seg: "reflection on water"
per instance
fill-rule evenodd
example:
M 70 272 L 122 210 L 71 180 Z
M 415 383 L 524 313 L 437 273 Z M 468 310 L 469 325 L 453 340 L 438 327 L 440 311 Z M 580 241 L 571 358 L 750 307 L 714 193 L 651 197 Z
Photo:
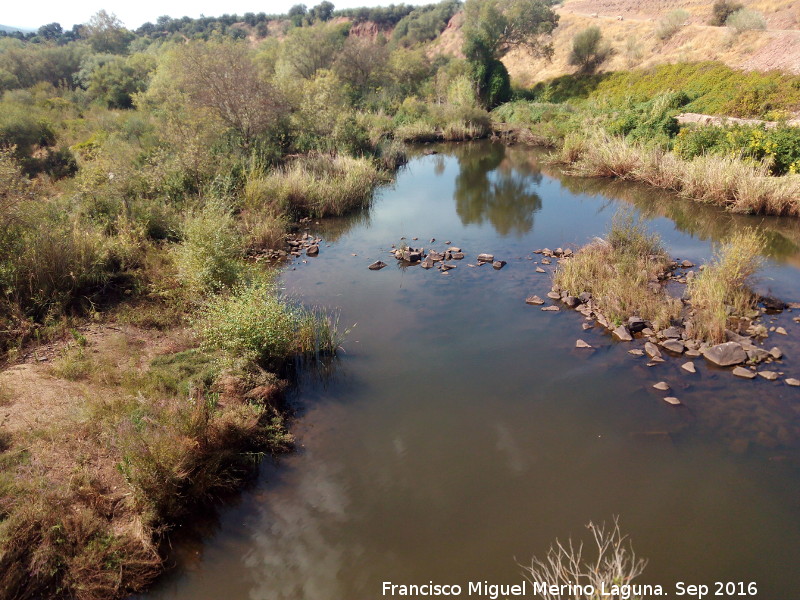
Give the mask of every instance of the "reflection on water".
M 736 216 L 644 188 L 615 182 L 564 177 L 542 161 L 543 153 L 525 148 L 478 143 L 434 146 L 439 155 L 419 155 L 398 176 L 397 184 L 381 191 L 369 213 L 323 223 L 317 232 L 329 242 L 318 258 L 299 261 L 283 276 L 288 292 L 313 305 L 340 309 L 342 325 L 356 324 L 330 378 L 303 381 L 296 399 L 298 452 L 264 467 L 257 486 L 220 514 L 218 530 L 208 538 L 192 568 L 181 568 L 148 597 L 162 599 L 343 600 L 380 598 L 381 582 L 412 583 L 519 582 L 519 562 L 544 553 L 554 538 L 578 534 L 585 523 L 618 516 L 640 555 L 650 559 L 642 583 L 660 583 L 672 592 L 674 582 L 757 581 L 761 598 L 793 600 L 800 585 L 796 562 L 800 545 L 800 407 L 797 389 L 764 380 L 742 381 L 699 362 L 695 376 L 681 370 L 679 358 L 651 368 L 599 329 L 581 330 L 582 317 L 573 312 L 546 313 L 523 303 L 530 294 L 546 295 L 550 276 L 535 272 L 536 248 L 582 244 L 605 231 L 618 207 L 632 205 L 663 238 L 671 254 L 697 262 L 709 258 L 713 245 L 737 226 L 760 226 L 770 237 L 769 260 L 760 285 L 787 300 L 800 300 L 800 229 L 796 221 Z M 447 275 L 414 267 L 368 271 L 367 264 L 388 254 L 401 237 L 461 245 L 468 257 Z M 786 311 L 767 324 L 785 327 L 791 335 L 770 337 L 790 357 L 800 357 L 800 327 Z M 509 264 L 500 271 L 465 264 L 479 252 L 491 252 Z M 685 405 L 669 407 L 651 385 L 666 380 Z M 789 376 L 800 377 L 800 359 L 779 366 Z M 575 350 L 577 336 L 594 346 L 591 352 Z

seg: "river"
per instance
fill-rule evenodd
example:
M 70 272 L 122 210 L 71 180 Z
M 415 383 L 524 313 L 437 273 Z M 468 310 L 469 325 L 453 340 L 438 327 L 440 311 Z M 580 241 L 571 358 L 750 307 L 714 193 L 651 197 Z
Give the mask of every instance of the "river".
M 435 146 L 438 154 L 418 153 L 364 213 L 314 226 L 324 240 L 319 257 L 298 259 L 282 274 L 287 293 L 306 304 L 338 311 L 340 328 L 353 327 L 330 374 L 305 373 L 292 400 L 297 452 L 263 464 L 257 483 L 218 512 L 197 537 L 179 542 L 175 556 L 178 566 L 145 597 L 151 600 L 370 600 L 382 597 L 382 583 L 415 584 L 520 583 L 521 565 L 544 553 L 555 539 L 586 537 L 586 523 L 618 520 L 639 555 L 649 560 L 640 583 L 661 584 L 672 599 L 676 583 L 756 582 L 759 599 L 792 600 L 800 595 L 800 389 L 762 379 L 742 380 L 698 361 L 698 374 L 682 372 L 678 358 L 651 368 L 600 329 L 581 330 L 582 316 L 568 309 L 553 313 L 525 304 L 525 297 L 550 290 L 550 275 L 535 272 L 538 248 L 577 247 L 604 233 L 617 210 L 631 207 L 658 233 L 671 255 L 698 263 L 708 259 L 716 242 L 737 225 L 764 227 L 771 243 L 759 287 L 789 301 L 800 301 L 800 222 L 735 216 L 640 186 L 567 177 L 542 162 L 543 152 L 481 142 Z M 428 248 L 461 247 L 467 256 L 449 273 L 399 266 L 387 250 L 403 242 Z M 775 315 L 766 324 L 786 327 L 789 336 L 771 335 L 767 346 L 780 345 L 787 357 L 780 369 L 800 379 L 800 327 L 793 311 Z M 669 406 L 651 385 L 666 380 L 684 406 Z M 508 262 L 502 270 L 470 265 L 482 251 Z M 374 272 L 366 267 L 380 258 L 389 266 Z M 587 340 L 594 350 L 575 349 L 576 338 Z

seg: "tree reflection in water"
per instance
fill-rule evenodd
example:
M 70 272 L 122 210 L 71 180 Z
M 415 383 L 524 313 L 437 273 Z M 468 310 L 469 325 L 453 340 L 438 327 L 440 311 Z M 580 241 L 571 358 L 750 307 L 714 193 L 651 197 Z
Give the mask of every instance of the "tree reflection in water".
M 519 153 L 513 155 L 504 145 L 497 143 L 483 144 L 461 144 L 447 150 L 459 160 L 460 172 L 456 178 L 454 194 L 457 213 L 463 224 L 483 224 L 488 220 L 500 235 L 523 235 L 533 229 L 535 213 L 542 208 L 542 200 L 535 190 L 542 178 L 541 173 Z

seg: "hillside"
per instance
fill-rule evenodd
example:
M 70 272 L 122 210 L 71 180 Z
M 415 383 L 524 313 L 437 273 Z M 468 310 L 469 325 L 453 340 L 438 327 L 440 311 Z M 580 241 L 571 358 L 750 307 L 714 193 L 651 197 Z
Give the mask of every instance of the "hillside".
M 727 27 L 707 26 L 711 13 L 712 2 L 699 0 L 568 0 L 556 9 L 561 19 L 553 37 L 555 56 L 550 62 L 532 57 L 526 51 L 514 51 L 503 59 L 513 79 L 518 85 L 527 85 L 575 71 L 567 61 L 574 35 L 587 27 L 599 26 L 605 39 L 610 42 L 616 54 L 602 67 L 606 70 L 619 70 L 685 61 L 717 60 L 735 68 L 764 71 L 777 69 L 800 74 L 800 4 L 791 0 L 765 0 L 747 3 L 748 7 L 763 12 L 767 22 L 767 30 L 745 32 L 735 37 Z M 458 14 L 432 46 L 432 52 L 459 54 L 462 41 L 461 28 L 462 14 Z M 660 20 L 669 10 L 684 9 L 692 15 L 687 24 L 670 39 L 662 42 L 655 33 Z

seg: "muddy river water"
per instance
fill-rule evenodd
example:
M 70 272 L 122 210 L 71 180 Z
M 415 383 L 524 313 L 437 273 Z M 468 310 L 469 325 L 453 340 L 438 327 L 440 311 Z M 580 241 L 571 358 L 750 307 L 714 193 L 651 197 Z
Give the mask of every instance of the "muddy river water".
M 338 311 L 340 327 L 353 327 L 330 374 L 304 374 L 294 398 L 297 452 L 263 464 L 258 481 L 219 513 L 198 538 L 182 541 L 176 551 L 177 568 L 145 598 L 153 600 L 370 600 L 382 598 L 383 582 L 414 584 L 520 583 L 520 564 L 545 553 L 555 538 L 582 537 L 587 523 L 618 519 L 638 554 L 649 561 L 640 582 L 663 585 L 666 598 L 678 598 L 675 583 L 756 582 L 759 599 L 786 600 L 800 598 L 800 389 L 762 379 L 740 380 L 697 359 L 698 373 L 685 373 L 676 357 L 652 368 L 626 351 L 642 343 L 617 343 L 599 328 L 582 331 L 583 317 L 574 311 L 546 312 L 524 303 L 527 296 L 549 292 L 551 275 L 535 272 L 536 248 L 577 247 L 604 233 L 617 210 L 631 206 L 662 238 L 671 255 L 699 263 L 711 256 L 714 243 L 741 224 L 764 227 L 771 244 L 758 287 L 788 301 L 800 301 L 800 222 L 736 216 L 645 188 L 605 181 L 570 178 L 543 164 L 541 151 L 483 142 L 435 147 L 438 154 L 419 153 L 363 214 L 314 227 L 324 241 L 319 257 L 298 259 L 282 276 L 287 292 L 304 303 Z M 448 274 L 416 267 L 401 268 L 387 251 L 404 236 L 408 244 L 443 249 L 446 243 L 461 247 L 467 256 Z M 766 346 L 780 345 L 787 357 L 779 370 L 800 379 L 800 325 L 792 320 L 798 310 L 768 317 L 766 324 L 786 327 L 789 336 L 771 335 Z M 469 266 L 482 251 L 508 262 L 502 270 Z M 684 406 L 669 406 L 651 385 L 666 380 Z M 389 266 L 374 272 L 366 267 L 380 258 Z M 587 340 L 594 350 L 575 349 L 576 338 Z

